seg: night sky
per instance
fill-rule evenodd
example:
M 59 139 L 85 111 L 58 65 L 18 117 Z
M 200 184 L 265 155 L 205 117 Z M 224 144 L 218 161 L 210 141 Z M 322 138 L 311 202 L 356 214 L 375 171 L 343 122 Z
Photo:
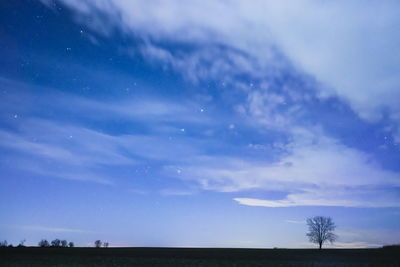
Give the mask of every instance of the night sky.
M 107 241 L 113 246 L 273 247 L 316 247 L 307 241 L 305 220 L 314 215 L 331 216 L 336 224 L 339 239 L 332 247 L 372 247 L 400 242 L 400 1 L 318 1 L 162 0 L 1 0 L 0 5 L 0 238 L 16 245 L 25 238 L 27 245 L 36 245 L 40 239 L 66 239 L 80 246 L 92 246 L 95 239 Z

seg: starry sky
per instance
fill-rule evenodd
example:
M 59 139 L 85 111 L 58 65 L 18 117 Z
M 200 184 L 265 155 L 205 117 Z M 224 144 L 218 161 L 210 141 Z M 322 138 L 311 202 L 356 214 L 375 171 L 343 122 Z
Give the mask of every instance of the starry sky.
M 26 245 L 36 245 L 40 239 L 64 238 L 80 246 L 92 245 L 95 239 L 107 241 L 113 246 L 268 247 L 314 247 L 306 238 L 306 218 L 317 215 L 331 216 L 336 224 L 338 240 L 332 247 L 373 247 L 400 242 L 400 52 L 400 3 L 396 1 L 289 1 L 191 0 L 129 0 L 4 0 L 0 5 L 0 239 L 16 244 L 26 238 Z

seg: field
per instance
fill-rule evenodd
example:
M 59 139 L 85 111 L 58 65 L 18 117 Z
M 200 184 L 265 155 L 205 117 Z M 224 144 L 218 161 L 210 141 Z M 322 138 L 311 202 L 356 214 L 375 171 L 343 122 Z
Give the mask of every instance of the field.
M 348 267 L 359 266 L 371 267 L 380 266 L 400 266 L 400 250 L 396 249 L 327 249 L 322 251 L 309 249 L 256 249 L 192 248 L 76 248 L 47 248 L 25 247 L 23 248 L 0 248 L 0 266 L 20 267 L 25 266 L 55 266 L 59 267 L 68 266 L 97 266 L 101 267 L 122 266 L 244 266 L 275 266 L 279 267 L 292 266 L 309 267 L 328 266 Z

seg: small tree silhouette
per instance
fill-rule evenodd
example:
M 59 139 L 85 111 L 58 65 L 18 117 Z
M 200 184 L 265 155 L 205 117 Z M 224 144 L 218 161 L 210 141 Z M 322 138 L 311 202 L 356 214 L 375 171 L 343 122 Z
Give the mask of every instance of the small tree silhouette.
M 61 245 L 61 240 L 57 239 L 53 239 L 55 240 L 51 241 L 51 246 L 54 247 L 60 247 Z
M 5 241 L 0 241 L 0 247 L 7 247 L 8 243 L 7 240 L 3 240 Z
M 67 240 L 61 240 L 61 247 L 67 247 L 68 245 L 68 244 Z
M 108 242 L 104 242 L 103 245 L 104 248 L 108 248 L 109 244 Z
M 70 247 L 74 247 L 74 243 L 73 242 L 69 242 L 68 245 Z
M 26 241 L 24 238 L 23 241 L 22 239 L 17 247 L 25 247 L 25 243 Z
M 100 248 L 102 245 L 102 241 L 100 240 L 96 240 L 94 243 L 96 248 Z
M 335 230 L 336 226 L 330 217 L 316 216 L 315 217 L 307 219 L 307 223 L 309 232 L 306 234 L 309 238 L 310 241 L 319 245 L 319 249 L 322 249 L 322 246 L 324 242 L 328 241 L 332 243 L 337 239 L 337 235 L 336 235 L 332 232 Z
M 41 239 L 43 240 L 39 241 L 38 246 L 41 247 L 49 247 L 50 246 L 49 242 L 45 239 Z

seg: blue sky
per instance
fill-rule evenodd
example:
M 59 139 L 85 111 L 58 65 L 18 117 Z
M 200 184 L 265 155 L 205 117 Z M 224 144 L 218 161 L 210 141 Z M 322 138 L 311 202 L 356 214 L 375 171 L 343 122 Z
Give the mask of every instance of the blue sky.
M 3 1 L 0 5 L 0 156 L 0 238 L 16 243 L 23 239 L 34 245 L 42 238 L 65 238 L 83 246 L 97 239 L 107 240 L 114 246 L 286 247 L 314 247 L 307 242 L 305 218 L 316 215 L 332 216 L 337 225 L 338 242 L 335 247 L 368 247 L 399 242 L 400 236 L 400 95 L 399 84 L 400 6 L 397 1 L 301 1 L 294 3 L 271 1 L 201 1 L 44 0 L 40 1 Z

